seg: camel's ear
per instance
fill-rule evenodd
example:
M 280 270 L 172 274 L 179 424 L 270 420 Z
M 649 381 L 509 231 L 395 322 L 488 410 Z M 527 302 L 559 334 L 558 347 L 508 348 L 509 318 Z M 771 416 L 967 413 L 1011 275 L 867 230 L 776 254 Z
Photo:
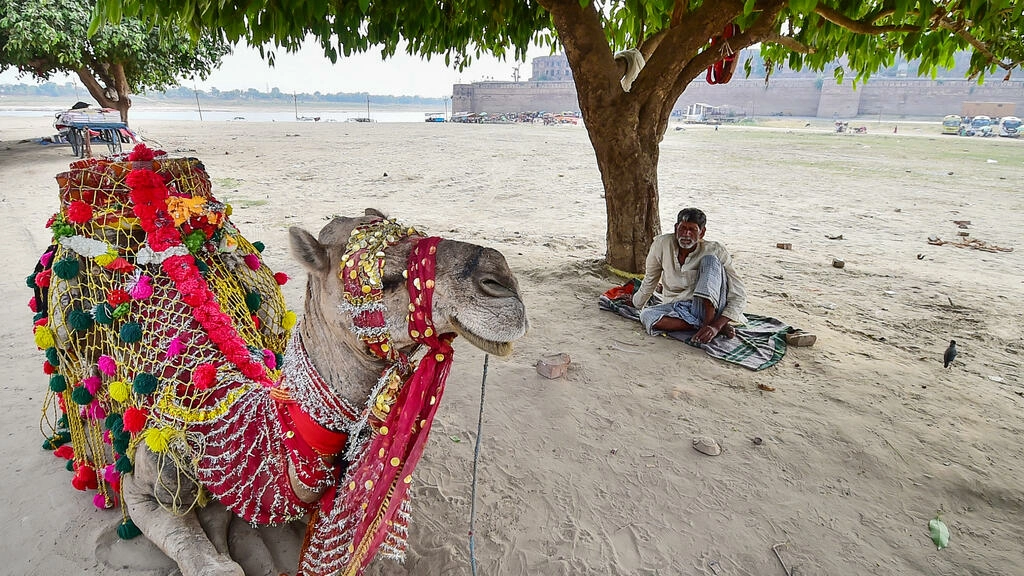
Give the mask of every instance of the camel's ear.
M 329 269 L 331 265 L 327 250 L 313 235 L 301 228 L 291 226 L 289 230 L 290 246 L 293 256 L 310 272 L 319 273 Z
M 364 211 L 364 215 L 374 217 L 387 218 L 386 214 L 374 208 L 366 208 Z

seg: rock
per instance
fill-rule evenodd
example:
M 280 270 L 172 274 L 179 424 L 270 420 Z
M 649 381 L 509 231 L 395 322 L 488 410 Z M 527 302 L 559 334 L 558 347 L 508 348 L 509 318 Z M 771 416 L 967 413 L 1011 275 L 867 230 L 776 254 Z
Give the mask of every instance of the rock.
M 970 232 L 962 230 L 960 230 L 956 233 L 959 235 L 957 236 L 966 237 L 970 236 Z
M 537 363 L 536 368 L 538 373 L 543 376 L 550 379 L 556 379 L 566 375 L 570 361 L 569 355 L 565 353 L 543 356 Z
M 713 438 L 706 436 L 701 436 L 693 438 L 693 448 L 699 452 L 711 456 L 716 456 L 721 454 L 721 447 Z
M 777 248 L 785 250 L 791 250 L 792 248 L 792 244 L 790 243 L 777 243 L 776 246 Z
M 832 262 L 832 266 L 836 268 L 840 268 L 840 269 L 845 267 L 845 263 L 844 260 L 838 258 L 834 258 Z

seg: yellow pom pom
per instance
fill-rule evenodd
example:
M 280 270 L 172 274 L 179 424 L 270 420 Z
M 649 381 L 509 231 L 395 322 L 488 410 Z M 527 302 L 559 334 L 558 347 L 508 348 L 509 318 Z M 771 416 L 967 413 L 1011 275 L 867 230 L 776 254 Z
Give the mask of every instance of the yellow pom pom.
M 295 312 L 289 310 L 284 313 L 282 320 L 282 326 L 287 330 L 289 330 L 295 326 L 297 322 L 297 317 Z
M 231 205 L 227 204 L 226 206 L 225 204 L 225 216 L 231 217 L 232 213 L 233 213 L 233 209 Z
M 111 255 L 109 252 L 95 257 L 94 260 L 99 266 L 104 267 L 111 263 L 116 259 L 116 255 Z
M 144 439 L 149 449 L 155 453 L 160 453 L 166 451 L 168 446 L 167 441 L 167 436 L 159 429 L 150 429 L 145 431 L 144 435 Z
M 55 341 L 53 333 L 48 326 L 40 326 L 35 329 L 34 338 L 37 347 L 44 350 L 55 346 Z
M 117 402 L 124 402 L 128 399 L 130 392 L 130 388 L 126 382 L 118 380 L 113 382 L 108 385 L 108 391 L 111 399 Z

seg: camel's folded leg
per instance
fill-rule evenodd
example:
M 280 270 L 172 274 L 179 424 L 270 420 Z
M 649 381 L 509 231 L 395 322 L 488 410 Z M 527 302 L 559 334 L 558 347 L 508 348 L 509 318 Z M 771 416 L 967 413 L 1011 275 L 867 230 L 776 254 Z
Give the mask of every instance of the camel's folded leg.
M 122 496 L 133 521 L 147 538 L 178 564 L 182 576 L 245 576 L 242 568 L 225 554 L 219 553 L 203 529 L 194 510 L 181 515 L 173 514 L 161 506 L 157 499 L 168 500 L 166 490 L 183 490 L 195 488 L 177 485 L 180 477 L 170 465 L 159 471 L 157 459 L 144 445 L 140 445 L 136 455 L 134 472 L 122 478 Z

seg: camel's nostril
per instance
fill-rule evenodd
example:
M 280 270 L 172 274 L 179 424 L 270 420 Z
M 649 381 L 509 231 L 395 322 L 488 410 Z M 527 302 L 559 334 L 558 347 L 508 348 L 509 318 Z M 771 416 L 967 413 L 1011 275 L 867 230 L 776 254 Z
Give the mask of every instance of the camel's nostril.
M 486 294 L 493 297 L 516 297 L 517 295 L 515 290 L 503 284 L 493 277 L 488 277 L 479 281 L 479 285 L 482 291 Z

